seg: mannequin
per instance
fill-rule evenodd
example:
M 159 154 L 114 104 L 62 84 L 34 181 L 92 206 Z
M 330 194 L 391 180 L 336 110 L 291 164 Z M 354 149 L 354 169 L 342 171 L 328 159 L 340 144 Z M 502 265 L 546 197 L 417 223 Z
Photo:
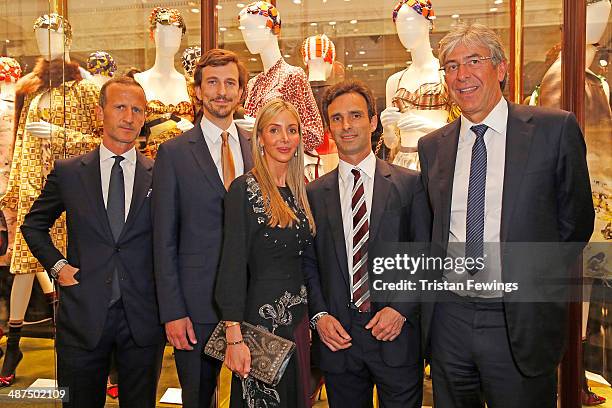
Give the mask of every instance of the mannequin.
M 451 108 L 451 104 L 438 59 L 434 57 L 431 47 L 429 33 L 435 15 L 430 0 L 400 0 L 393 11 L 393 18 L 400 41 L 411 54 L 412 62 L 409 67 L 390 76 L 386 84 L 386 109 L 381 112 L 380 117 L 384 133 L 384 141 L 387 147 L 399 150 L 395 156 L 394 163 L 411 169 L 418 169 L 417 141 L 424 135 L 447 124 Z
M 7 186 L 13 147 L 14 102 L 15 98 L 15 85 L 17 81 L 21 76 L 22 72 L 20 65 L 15 59 L 6 57 L 0 57 L 0 195 L 4 195 Z M 12 252 L 12 244 L 14 239 L 16 215 L 15 212 L 5 208 L 3 215 L 6 223 L 8 239 L 8 244 L 7 251 L 5 255 L 0 256 L 0 265 L 5 266 L 9 266 Z
M 145 127 L 148 131 L 147 144 L 143 153 L 151 158 L 155 158 L 158 147 L 161 143 L 172 138 L 193 127 L 194 116 L 193 95 L 189 95 L 187 79 L 174 68 L 174 57 L 179 49 L 182 37 L 187 30 L 184 21 L 178 10 L 156 7 L 152 12 L 149 19 L 150 24 L 149 29 L 151 39 L 155 42 L 156 56 L 153 67 L 146 71 L 134 74 L 134 79 L 141 84 L 145 91 L 148 103 Z
M 202 55 L 201 48 L 197 46 L 189 47 L 185 49 L 182 55 L 181 60 L 182 65 L 184 69 L 185 76 L 189 78 L 193 79 L 193 75 L 194 71 L 199 59 Z
M 6 194 L 0 200 L 0 207 L 17 212 L 17 226 L 21 225 L 24 217 L 39 194 L 50 171 L 54 160 L 82 154 L 94 148 L 99 142 L 100 127 L 96 117 L 98 90 L 95 85 L 82 79 L 78 64 L 70 62 L 68 52 L 72 36 L 71 27 L 67 20 L 57 14 L 39 16 L 34 25 L 34 31 L 41 57 L 32 72 L 19 80 L 16 89 L 14 134 L 15 144 Z M 53 286 L 46 272 L 31 254 L 18 227 L 15 234 L 10 271 L 15 275 L 12 287 L 7 351 L 0 374 L 0 387 L 11 385 L 15 379 L 15 371 L 23 356 L 19 348 L 21 328 L 31 293 L 33 281 L 35 276 L 50 304 L 54 303 L 55 295 Z M 50 231 L 57 246 L 63 252 L 66 248 L 65 220 L 61 217 Z M 66 116 L 64 110 L 68 106 L 70 114 Z
M 608 247 L 600 243 L 612 241 L 609 235 L 610 221 L 612 217 L 612 176 L 612 151 L 610 147 L 610 137 L 612 126 L 612 113 L 610 107 L 610 91 L 609 84 L 590 69 L 597 51 L 597 45 L 605 32 L 612 6 L 609 0 L 587 0 L 586 21 L 585 86 L 585 117 L 584 134 L 587 147 L 587 159 L 596 212 L 594 233 L 583 253 L 585 281 L 583 293 L 583 321 L 582 334 L 587 340 L 584 346 L 586 368 L 600 374 L 610 382 L 612 375 L 612 368 L 609 362 L 612 355 L 612 346 L 609 339 L 609 312 L 611 307 L 608 301 L 603 301 L 602 294 L 609 297 L 609 282 L 612 277 L 593 270 L 590 265 L 595 258 L 604 271 L 612 261 L 612 252 L 601 250 Z M 561 97 L 561 54 L 543 77 L 537 103 L 543 106 L 560 107 Z M 598 401 L 603 398 L 593 394 L 583 383 L 583 403 L 588 399 Z M 590 308 L 590 301 L 594 302 L 594 307 Z M 591 301 L 591 289 L 594 295 Z M 587 334 L 587 323 L 589 327 Z
M 319 109 L 320 114 L 323 115 L 321 108 L 321 103 L 324 92 L 329 88 L 331 84 L 327 82 L 332 73 L 333 65 L 336 56 L 335 45 L 325 34 L 308 37 L 305 39 L 301 47 L 301 52 L 304 64 L 307 66 L 308 78 L 314 97 Z M 330 138 L 329 132 L 325 130 L 322 143 L 315 152 L 305 152 L 305 176 L 307 181 L 311 181 L 319 177 L 327 172 L 326 170 L 335 168 L 338 162 L 337 154 L 334 142 Z
M 112 77 L 117 70 L 117 66 L 114 60 L 110 54 L 104 51 L 97 51 L 90 54 L 87 61 L 87 71 L 91 74 L 90 81 L 96 84 L 99 88 Z
M 250 80 L 247 87 L 247 93 L 244 106 L 246 117 L 240 121 L 236 120 L 237 125 L 252 131 L 254 120 L 258 111 L 265 103 L 274 98 L 279 97 L 292 103 L 297 109 L 301 120 L 303 131 L 303 142 L 306 150 L 311 152 L 319 146 L 323 139 L 323 128 L 320 115 L 305 73 L 301 68 L 287 64 L 281 54 L 278 42 L 281 26 L 281 20 L 277 8 L 263 0 L 248 5 L 238 14 L 243 37 L 250 54 L 259 54 L 265 70 Z

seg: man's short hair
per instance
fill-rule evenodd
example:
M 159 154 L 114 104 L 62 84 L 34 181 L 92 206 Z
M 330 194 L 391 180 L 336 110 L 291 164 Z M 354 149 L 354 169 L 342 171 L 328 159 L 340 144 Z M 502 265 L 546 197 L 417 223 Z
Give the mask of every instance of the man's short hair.
M 358 80 L 345 80 L 334 85 L 327 89 L 327 90 L 323 96 L 322 105 L 323 115 L 326 126 L 329 127 L 330 121 L 328 110 L 330 104 L 337 98 L 342 95 L 350 93 L 356 93 L 362 96 L 366 101 L 368 112 L 368 117 L 371 118 L 377 114 L 376 110 L 375 101 L 371 91 L 367 85 L 363 82 Z
M 197 88 L 201 85 L 202 77 L 202 70 L 207 66 L 211 66 L 215 67 L 220 66 L 224 66 L 232 62 L 236 64 L 239 72 L 239 87 L 244 90 L 246 87 L 248 76 L 248 72 L 246 68 L 239 58 L 237 54 L 231 51 L 223 49 L 210 49 L 203 54 L 198 61 L 194 71 L 194 84 Z
M 481 46 L 488 48 L 491 57 L 491 61 L 495 67 L 506 59 L 505 53 L 499 37 L 491 28 L 479 23 L 473 23 L 471 24 L 460 24 L 447 33 L 439 42 L 439 60 L 441 65 L 446 64 L 448 55 L 458 46 L 463 44 L 467 49 Z M 506 81 L 506 77 L 501 83 L 503 88 Z
M 105 107 L 107 97 L 106 92 L 107 88 L 113 84 L 118 84 L 137 87 L 141 89 L 146 101 L 146 94 L 143 88 L 134 78 L 127 76 L 118 76 L 112 78 L 103 84 L 100 90 L 99 99 L 99 106 L 103 108 Z

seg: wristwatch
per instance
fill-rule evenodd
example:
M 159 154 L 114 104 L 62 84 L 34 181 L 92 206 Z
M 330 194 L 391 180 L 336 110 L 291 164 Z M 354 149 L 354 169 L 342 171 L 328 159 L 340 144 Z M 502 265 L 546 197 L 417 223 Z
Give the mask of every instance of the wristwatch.
M 59 275 L 59 271 L 66 265 L 68 265 L 68 261 L 65 259 L 60 259 L 60 260 L 56 262 L 54 266 L 48 271 L 52 278 L 56 280 L 57 280 Z
M 310 321 L 310 326 L 312 330 L 316 330 L 317 324 L 320 319 L 321 318 L 325 315 L 328 315 L 328 312 L 323 311 L 316 314 Z

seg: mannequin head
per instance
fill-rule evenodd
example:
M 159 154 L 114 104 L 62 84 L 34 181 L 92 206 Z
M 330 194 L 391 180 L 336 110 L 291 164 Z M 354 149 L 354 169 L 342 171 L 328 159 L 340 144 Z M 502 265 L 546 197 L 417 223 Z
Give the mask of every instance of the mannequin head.
M 301 53 L 303 58 L 304 64 L 308 66 L 309 81 L 324 81 L 330 76 L 335 58 L 335 47 L 332 41 L 324 34 L 322 35 L 317 35 L 306 38 L 303 43 L 301 49 Z
M 48 60 L 53 60 L 61 57 L 68 51 L 72 41 L 72 31 L 68 20 L 57 14 L 53 13 L 48 15 L 46 14 L 41 16 L 34 22 L 34 27 L 35 36 L 39 50 L 41 56 Z
M 587 0 L 586 31 L 586 44 L 595 44 L 599 42 L 606 28 L 611 8 L 610 0 Z
M 182 16 L 178 10 L 174 9 L 169 9 L 161 7 L 156 7 L 152 12 L 149 18 L 149 28 L 150 36 L 155 42 L 157 55 L 162 56 L 173 56 L 178 52 L 182 38 L 186 32 L 186 26 Z
M 426 44 L 429 48 L 429 31 L 433 26 L 433 21 L 435 17 L 431 2 L 422 0 L 400 0 L 397 4 L 393 12 L 393 20 L 395 24 L 399 39 L 406 49 L 414 49 Z
M 86 66 L 87 71 L 94 75 L 100 75 L 108 77 L 112 77 L 117 70 L 117 66 L 112 56 L 108 53 L 104 51 L 97 51 L 90 54 L 87 61 Z
M 277 9 L 272 5 L 263 1 L 259 1 L 250 4 L 240 11 L 238 18 L 242 29 L 243 38 L 251 54 L 260 54 L 268 47 L 275 43 L 278 48 L 278 40 L 277 36 L 280 34 L 281 24 L 281 19 Z
M 194 70 L 202 54 L 200 47 L 197 46 L 193 47 L 189 47 L 185 49 L 181 58 L 181 62 L 184 69 L 185 75 L 189 77 L 193 77 Z
M 0 57 L 0 84 L 9 83 L 16 83 L 23 73 L 19 64 L 15 59 L 8 57 Z

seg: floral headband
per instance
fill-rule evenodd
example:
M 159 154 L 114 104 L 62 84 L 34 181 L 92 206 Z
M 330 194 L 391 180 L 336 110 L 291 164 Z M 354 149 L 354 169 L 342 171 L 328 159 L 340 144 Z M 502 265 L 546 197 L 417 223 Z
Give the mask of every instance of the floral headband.
M 185 49 L 182 55 L 181 60 L 182 65 L 185 71 L 189 76 L 193 76 L 193 73 L 197 63 L 202 54 L 201 48 L 196 46 L 197 47 L 189 47 Z
M 117 70 L 117 66 L 114 60 L 110 54 L 104 51 L 97 51 L 90 54 L 87 61 L 86 67 L 87 71 L 94 75 L 102 75 L 112 77 Z
M 301 53 L 305 64 L 307 64 L 309 60 L 316 58 L 323 58 L 325 62 L 332 64 L 336 56 L 335 47 L 334 43 L 324 34 L 322 35 L 317 35 L 306 38 L 303 43 L 301 49 Z
M 69 21 L 62 16 L 53 12 L 52 14 L 46 14 L 39 17 L 35 20 L 33 28 L 34 32 L 37 28 L 49 29 L 59 33 L 61 28 L 64 34 L 65 42 L 65 46 L 70 46 L 72 41 L 72 30 Z
M 274 35 L 280 34 L 281 26 L 281 20 L 280 15 L 276 7 L 271 4 L 264 1 L 259 1 L 251 3 L 241 10 L 238 17 L 239 19 L 243 16 L 247 14 L 257 15 L 261 15 L 267 18 L 266 26 L 271 30 Z
M 430 0 L 400 0 L 395 7 L 393 11 L 392 18 L 394 23 L 396 22 L 399 11 L 404 4 L 406 4 L 414 10 L 425 18 L 431 21 L 435 20 L 435 15 L 432 4 Z
M 21 77 L 22 73 L 21 68 L 19 64 L 15 59 L 8 57 L 0 57 L 0 82 L 11 82 L 15 83 Z
M 154 36 L 154 32 L 157 26 L 157 23 L 164 25 L 173 25 L 178 27 L 182 29 L 182 35 L 184 36 L 186 32 L 186 26 L 183 17 L 177 9 L 171 9 L 163 7 L 157 7 L 152 10 L 149 19 L 149 29 L 150 37 L 153 41 Z

